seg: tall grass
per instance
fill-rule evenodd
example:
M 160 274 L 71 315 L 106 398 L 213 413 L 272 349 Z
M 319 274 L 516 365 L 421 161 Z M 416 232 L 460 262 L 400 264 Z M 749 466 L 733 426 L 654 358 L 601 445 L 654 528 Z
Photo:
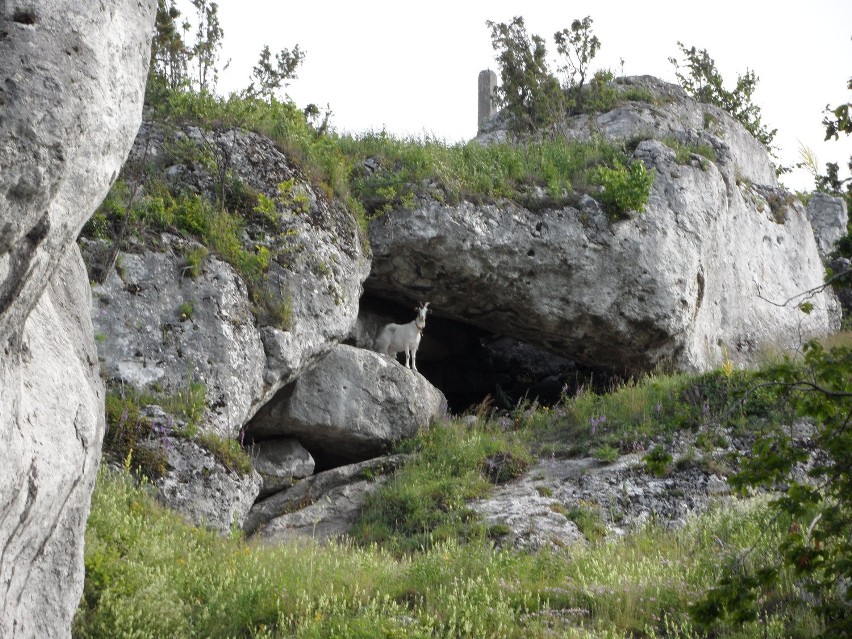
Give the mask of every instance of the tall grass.
M 651 525 L 628 537 L 561 552 L 522 553 L 494 549 L 485 539 L 463 543 L 450 538 L 420 552 L 399 555 L 373 545 L 293 543 L 267 548 L 189 526 L 154 502 L 145 487 L 136 485 L 126 474 L 102 470 L 98 479 L 86 536 L 86 583 L 72 633 L 76 638 L 318 637 L 522 638 L 569 637 L 702 636 L 691 626 L 686 609 L 702 589 L 711 585 L 722 563 L 735 556 L 754 566 L 773 560 L 772 550 L 786 531 L 784 523 L 769 518 L 763 502 L 751 502 L 703 515 L 676 532 Z M 718 637 L 785 636 L 812 637 L 819 627 L 808 611 L 794 606 L 797 585 L 789 578 L 765 599 L 766 616 L 741 628 L 721 628 Z

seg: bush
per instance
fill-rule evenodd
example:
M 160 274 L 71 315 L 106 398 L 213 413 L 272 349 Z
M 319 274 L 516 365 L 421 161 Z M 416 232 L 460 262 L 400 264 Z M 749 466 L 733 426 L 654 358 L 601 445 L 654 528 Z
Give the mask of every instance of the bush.
M 613 221 L 627 218 L 630 211 L 643 212 L 650 195 L 650 191 L 654 180 L 654 173 L 647 170 L 643 162 L 639 161 L 633 161 L 627 166 L 618 161 L 613 168 L 604 166 L 598 167 L 593 174 L 593 180 L 604 188 L 597 196 L 604 205 Z

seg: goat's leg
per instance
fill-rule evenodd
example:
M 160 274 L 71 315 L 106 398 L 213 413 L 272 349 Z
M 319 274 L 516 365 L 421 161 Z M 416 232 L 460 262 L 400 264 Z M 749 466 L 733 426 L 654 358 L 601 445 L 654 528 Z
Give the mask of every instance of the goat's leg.
M 406 347 L 405 350 L 405 367 L 410 369 L 411 368 L 410 363 L 410 349 Z
M 417 372 L 416 363 L 416 348 L 412 350 L 411 354 L 412 362 L 412 369 Z

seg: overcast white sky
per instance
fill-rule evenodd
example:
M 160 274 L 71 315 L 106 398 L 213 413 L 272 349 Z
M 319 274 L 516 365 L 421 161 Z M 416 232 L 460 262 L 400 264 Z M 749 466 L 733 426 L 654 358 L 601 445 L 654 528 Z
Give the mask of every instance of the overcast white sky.
M 736 0 L 718 0 L 706 3 L 660 0 L 576 0 L 572 2 L 491 0 L 487 2 L 436 0 L 425 2 L 372 0 L 329 2 L 305 0 L 218 0 L 225 35 L 223 57 L 232 61 L 220 80 L 220 93 L 245 87 L 263 44 L 275 51 L 298 43 L 307 55 L 298 77 L 286 91 L 299 104 L 331 105 L 333 125 L 340 131 L 358 132 L 385 129 L 397 135 L 430 135 L 452 142 L 470 139 L 476 133 L 477 77 L 480 69 L 496 68 L 486 20 L 508 21 L 515 15 L 523 15 L 529 32 L 545 36 L 553 52 L 552 33 L 569 26 L 573 19 L 590 15 L 602 46 L 592 66 L 609 69 L 628 75 L 651 74 L 674 82 L 674 71 L 667 58 L 678 55 L 677 42 L 708 49 L 729 86 L 749 67 L 761 78 L 755 101 L 762 108 L 764 124 L 779 131 L 776 139 L 784 164 L 798 162 L 800 142 L 815 151 L 821 163 L 836 161 L 844 168 L 852 152 L 852 141 L 823 143 L 822 117 L 825 105 L 835 106 L 852 98 L 845 84 L 852 74 L 852 0 L 811 0 L 807 2 Z M 788 188 L 811 189 L 811 178 L 796 174 L 783 179 Z

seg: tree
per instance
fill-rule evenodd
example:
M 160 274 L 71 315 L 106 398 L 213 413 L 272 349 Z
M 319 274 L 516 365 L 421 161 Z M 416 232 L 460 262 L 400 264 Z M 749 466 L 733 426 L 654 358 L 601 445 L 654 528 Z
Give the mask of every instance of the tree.
M 850 176 L 844 179 L 839 178 L 839 167 L 837 163 L 827 163 L 825 176 L 816 175 L 816 189 L 822 191 L 845 198 L 847 203 L 847 210 L 852 212 L 852 158 L 851 156 L 848 165 Z M 847 135 L 852 134 L 852 116 L 850 110 L 852 103 L 846 103 L 832 109 L 827 104 L 826 109 L 826 115 L 823 120 L 826 132 L 825 140 L 838 139 L 840 132 Z M 852 77 L 847 84 L 848 89 L 852 90 Z
M 525 135 L 551 129 L 565 111 L 565 98 L 557 80 L 550 72 L 546 61 L 547 52 L 544 40 L 539 35 L 528 35 L 523 17 L 517 16 L 509 23 L 485 22 L 491 31 L 492 45 L 496 53 L 502 83 L 495 91 L 496 102 L 504 109 L 510 131 L 516 135 Z
M 224 36 L 224 32 L 220 24 L 218 14 L 218 3 L 206 0 L 191 0 L 192 5 L 196 8 L 198 21 L 197 25 L 195 42 L 191 49 L 191 58 L 195 60 L 197 71 L 197 89 L 199 94 L 213 93 L 218 80 L 218 62 Z
M 566 75 L 565 89 L 572 95 L 574 106 L 578 107 L 582 104 L 583 89 L 590 63 L 600 47 L 600 40 L 591 32 L 592 19 L 588 16 L 580 20 L 573 20 L 570 30 L 564 29 L 554 34 L 557 51 L 567 61 L 558 69 Z
M 181 14 L 172 0 L 167 5 L 166 0 L 158 0 L 158 7 L 155 22 L 155 32 L 152 40 L 151 61 L 149 79 L 149 85 L 154 84 L 161 86 L 173 91 L 186 87 L 188 80 L 187 69 L 190 53 L 180 33 L 178 21 Z M 181 28 L 188 29 L 188 25 L 184 24 Z
M 691 95 L 701 102 L 717 106 L 728 112 L 743 125 L 774 156 L 772 144 L 778 129 L 768 130 L 761 121 L 761 110 L 753 101 L 753 95 L 759 82 L 758 76 L 751 70 L 747 69 L 744 75 L 738 75 L 736 85 L 732 90 L 725 89 L 722 77 L 706 49 L 698 50 L 695 46 L 688 48 L 678 40 L 677 45 L 685 59 L 684 64 L 686 74 L 681 71 L 681 65 L 675 57 L 669 58 L 669 62 L 674 65 L 676 76 L 681 86 Z
M 273 64 L 269 46 L 265 45 L 260 54 L 258 62 L 253 68 L 250 84 L 245 91 L 246 97 L 263 99 L 269 102 L 278 90 L 287 85 L 287 81 L 296 78 L 296 70 L 304 59 L 305 53 L 296 45 L 292 51 L 285 48 L 275 55 L 275 64 Z

